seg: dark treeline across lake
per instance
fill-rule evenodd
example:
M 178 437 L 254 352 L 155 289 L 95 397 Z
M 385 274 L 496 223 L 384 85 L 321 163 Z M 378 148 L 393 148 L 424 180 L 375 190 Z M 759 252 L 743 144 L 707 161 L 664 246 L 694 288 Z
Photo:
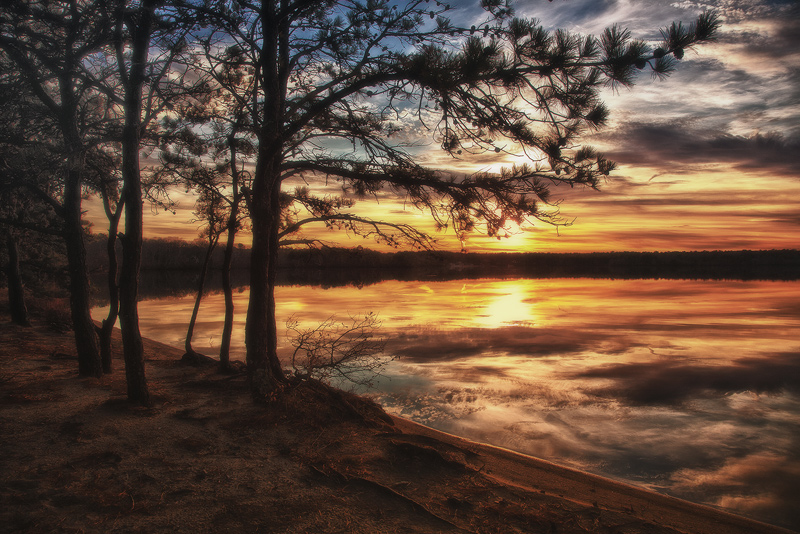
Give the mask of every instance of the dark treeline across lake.
M 362 248 L 323 248 L 319 249 L 287 249 L 281 251 L 279 259 L 279 283 L 283 285 L 297 284 L 333 287 L 348 285 L 363 286 L 386 280 L 452 280 L 468 278 L 535 278 L 686 279 L 773 280 L 796 280 L 800 278 L 800 250 L 667 252 L 521 253 L 462 253 L 442 251 L 415 251 L 379 252 Z M 193 291 L 197 286 L 196 276 L 187 276 L 186 271 L 198 271 L 205 253 L 205 245 L 201 242 L 188 242 L 180 240 L 151 239 L 144 242 L 142 272 L 142 298 L 173 296 Z M 249 248 L 238 246 L 234 259 L 233 283 L 236 287 L 248 285 Z M 101 274 L 105 271 L 104 239 L 98 238 L 89 243 L 89 257 L 93 259 L 91 270 L 98 275 L 96 286 L 104 287 Z M 208 291 L 220 290 L 220 277 L 212 272 L 207 283 Z M 222 247 L 217 247 L 211 269 L 219 268 L 222 262 Z
M 681 279 L 792 280 L 800 279 L 800 250 L 746 251 L 654 252 L 539 253 L 535 252 L 505 253 L 408 252 L 382 253 L 364 249 L 319 249 L 315 250 L 282 250 L 279 266 L 297 272 L 303 269 L 378 269 L 390 275 L 381 277 L 401 280 L 481 278 L 490 277 L 567 278 L 613 278 L 617 279 L 658 278 Z

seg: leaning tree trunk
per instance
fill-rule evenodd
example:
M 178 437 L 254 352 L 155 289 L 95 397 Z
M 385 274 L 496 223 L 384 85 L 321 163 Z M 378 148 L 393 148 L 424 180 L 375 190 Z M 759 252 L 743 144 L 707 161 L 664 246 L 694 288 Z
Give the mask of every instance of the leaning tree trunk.
M 8 285 L 8 300 L 12 322 L 22 326 L 30 326 L 30 322 L 24 296 L 24 289 L 20 270 L 18 245 L 16 240 L 10 232 L 6 240 L 8 252 L 8 263 L 6 268 L 6 272 Z
M 183 358 L 188 358 L 197 361 L 201 356 L 192 348 L 192 341 L 194 329 L 199 311 L 199 309 L 204 293 L 204 288 L 208 270 L 213 251 L 218 241 L 218 236 L 212 236 L 209 240 L 201 270 L 197 293 L 192 313 L 188 327 L 185 342 L 185 353 Z

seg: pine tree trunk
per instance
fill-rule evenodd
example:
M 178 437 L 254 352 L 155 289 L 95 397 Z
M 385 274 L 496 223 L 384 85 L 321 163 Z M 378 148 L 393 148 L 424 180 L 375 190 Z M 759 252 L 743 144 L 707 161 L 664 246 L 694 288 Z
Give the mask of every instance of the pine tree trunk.
M 116 247 L 119 219 L 119 207 L 116 213 L 111 213 L 107 198 L 103 198 L 109 220 L 109 231 L 106 244 L 108 263 L 107 285 L 109 296 L 109 310 L 107 316 L 102 322 L 102 326 L 98 329 L 102 367 L 105 374 L 110 374 L 113 370 L 111 340 L 113 328 L 116 323 L 119 310 L 119 287 L 117 282 L 118 266 L 116 251 Z
M 86 255 L 82 223 L 81 200 L 81 181 L 79 167 L 81 163 L 73 160 L 81 157 L 79 148 L 77 154 L 73 151 L 70 159 L 64 191 L 64 236 L 67 252 L 67 266 L 69 275 L 70 301 L 71 316 L 78 358 L 79 374 L 83 376 L 93 376 L 98 377 L 102 375 L 102 367 L 97 337 L 90 311 L 90 287 L 86 265 Z
M 246 325 L 247 370 L 254 398 L 261 399 L 273 392 L 285 379 L 281 363 L 277 354 L 277 334 L 275 308 L 274 288 L 276 273 L 276 259 L 280 210 L 277 196 L 281 182 L 275 177 L 270 184 L 254 184 L 251 206 L 252 234 L 250 295 Z
M 113 320 L 108 318 L 103 319 L 101 326 L 98 329 L 98 334 L 100 345 L 100 351 L 102 368 L 104 374 L 111 374 L 113 370 L 112 338 L 113 328 L 116 322 L 116 316 Z
M 230 349 L 234 317 L 234 311 L 233 292 L 231 280 L 231 273 L 232 261 L 236 231 L 236 226 L 238 215 L 238 200 L 236 200 L 236 185 L 234 185 L 234 201 L 228 223 L 228 229 L 226 246 L 224 252 L 222 271 L 222 281 L 225 304 L 225 312 L 223 329 L 222 333 L 219 357 L 220 365 L 220 372 L 226 373 L 231 371 L 230 358 Z
M 231 174 L 232 200 L 227 227 L 227 239 L 224 253 L 222 269 L 222 282 L 225 304 L 225 314 L 219 355 L 220 367 L 220 372 L 227 373 L 231 371 L 230 358 L 230 349 L 234 318 L 234 309 L 233 292 L 231 280 L 231 270 L 235 239 L 238 228 L 239 205 L 240 201 L 239 184 L 239 175 L 236 165 L 236 131 L 234 130 L 228 138 L 228 144 L 231 154 Z
M 16 324 L 23 326 L 30 326 L 30 322 L 24 296 L 24 288 L 20 270 L 18 245 L 16 240 L 10 232 L 6 241 L 8 252 L 8 264 L 6 270 L 8 285 L 8 298 L 11 320 Z
M 125 231 L 122 237 L 123 253 L 119 284 L 119 320 L 122 337 L 126 376 L 128 401 L 149 407 L 150 402 L 145 373 L 143 343 L 139 328 L 138 307 L 137 303 L 142 241 L 142 196 L 141 184 L 139 180 L 138 143 L 133 147 L 128 142 L 123 151 L 123 174 L 125 181 L 123 192 L 125 199 Z
M 119 314 L 125 364 L 128 401 L 149 407 L 150 398 L 145 375 L 143 344 L 139 327 L 138 306 L 137 302 L 142 243 L 143 221 L 143 207 L 139 157 L 142 102 L 142 95 L 150 36 L 154 13 L 154 3 L 144 1 L 132 28 L 130 69 L 125 94 L 125 123 L 122 134 L 122 173 L 124 185 L 122 194 L 125 205 L 125 231 L 122 237 L 123 255 L 120 273 L 120 310 Z
M 78 71 L 78 59 L 74 54 L 73 41 L 68 38 L 63 65 L 59 73 L 58 87 L 60 99 L 59 128 L 63 137 L 63 147 L 66 158 L 66 169 L 63 188 L 63 235 L 67 251 L 67 268 L 69 276 L 70 305 L 72 324 L 78 358 L 78 369 L 81 376 L 102 376 L 102 368 L 97 336 L 90 311 L 90 287 L 86 265 L 86 255 L 82 215 L 82 184 L 86 155 L 78 125 L 79 106 L 74 80 Z
M 251 272 L 250 295 L 246 328 L 247 364 L 252 394 L 257 401 L 269 395 L 286 379 L 277 352 L 277 335 L 274 290 L 277 268 L 278 235 L 280 220 L 280 205 L 279 201 L 283 142 L 283 116 L 285 109 L 286 77 L 282 70 L 287 65 L 288 35 L 287 18 L 279 16 L 277 1 L 265 0 L 261 4 L 260 14 L 262 33 L 262 48 L 260 52 L 260 68 L 262 73 L 264 98 L 259 136 L 259 147 L 251 197 L 251 215 L 253 240 L 251 251 Z

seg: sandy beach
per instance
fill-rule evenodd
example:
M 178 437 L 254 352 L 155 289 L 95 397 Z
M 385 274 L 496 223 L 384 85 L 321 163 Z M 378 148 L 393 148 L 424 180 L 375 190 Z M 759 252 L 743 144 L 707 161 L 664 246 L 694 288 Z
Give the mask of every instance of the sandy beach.
M 267 406 L 251 402 L 244 375 L 218 375 L 214 367 L 196 367 L 180 362 L 182 351 L 151 341 L 146 341 L 147 373 L 154 404 L 150 409 L 131 407 L 125 400 L 124 370 L 118 353 L 114 373 L 99 379 L 79 378 L 71 334 L 36 322 L 30 329 L 11 325 L 4 313 L 0 322 L 0 532 L 155 532 L 418 533 L 459 532 L 490 533 L 540 532 L 687 533 L 776 533 L 789 531 L 560 466 L 514 452 L 457 438 L 386 414 L 372 402 L 311 383 L 291 389 Z

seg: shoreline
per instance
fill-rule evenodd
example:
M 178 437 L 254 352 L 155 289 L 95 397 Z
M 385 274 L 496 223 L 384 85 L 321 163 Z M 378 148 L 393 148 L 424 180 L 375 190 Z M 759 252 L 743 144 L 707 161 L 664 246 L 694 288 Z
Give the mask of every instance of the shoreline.
M 183 351 L 146 339 L 147 376 L 156 405 L 149 409 L 127 406 L 118 332 L 115 341 L 115 373 L 98 379 L 77 377 L 71 333 L 53 331 L 37 323 L 30 329 L 4 323 L 0 325 L 0 422 L 4 433 L 0 459 L 0 532 L 80 531 L 91 532 L 163 531 L 192 532 L 597 532 L 714 534 L 718 533 L 786 533 L 790 531 L 494 446 L 470 441 L 386 413 L 367 400 L 314 387 L 299 388 L 266 407 L 251 403 L 243 376 L 218 376 L 213 367 L 191 367 L 179 361 Z
M 540 475 L 534 487 L 536 491 L 552 492 L 570 490 L 560 496 L 571 501 L 629 513 L 633 510 L 638 516 L 654 522 L 659 522 L 682 532 L 705 533 L 723 532 L 719 529 L 724 525 L 724 532 L 735 533 L 784 532 L 789 533 L 793 531 L 741 516 L 710 506 L 688 501 L 636 486 L 628 483 L 559 464 L 502 447 L 473 441 L 428 427 L 393 415 L 399 428 L 418 434 L 429 435 L 444 442 L 456 443 L 482 451 L 484 455 L 496 457 L 502 464 L 497 474 L 508 483 L 517 486 L 524 486 L 527 473 L 533 472 Z

